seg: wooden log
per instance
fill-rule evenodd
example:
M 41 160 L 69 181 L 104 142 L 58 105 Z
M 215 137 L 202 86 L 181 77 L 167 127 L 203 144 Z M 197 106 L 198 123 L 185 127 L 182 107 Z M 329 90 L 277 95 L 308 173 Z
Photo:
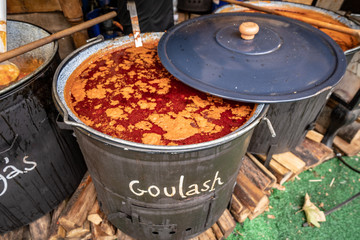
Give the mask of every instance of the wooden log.
M 360 151 L 360 140 L 355 141 L 351 144 L 347 143 L 346 141 L 337 136 L 334 139 L 333 143 L 335 147 L 339 148 L 342 152 L 348 156 L 353 156 L 357 155 Z
M 239 174 L 237 177 L 237 182 L 234 189 L 234 194 L 236 198 L 240 200 L 242 204 L 248 208 L 252 212 L 257 212 L 259 208 L 260 209 L 266 204 L 267 200 L 267 196 L 248 179 L 245 175 Z
M 135 239 L 127 235 L 120 230 L 118 228 L 116 234 L 117 240 L 135 240 Z
M 115 237 L 117 236 L 103 236 L 96 239 L 97 240 L 117 240 L 119 239 Z M 88 239 L 90 240 L 94 239 L 92 238 Z
M 267 203 L 260 209 L 257 210 L 259 211 L 249 214 L 248 218 L 251 220 L 252 220 L 263 213 L 268 207 L 269 203 L 269 200 L 267 196 Z
M 104 214 L 100 211 L 100 207 L 97 200 L 96 199 L 93 206 L 89 212 L 88 216 L 87 217 L 88 221 L 89 221 L 97 225 L 98 225 L 102 222 L 104 218 L 106 218 Z
M 102 217 L 105 215 L 101 212 L 99 204 L 97 200 L 95 200 L 95 201 L 89 212 L 89 214 L 98 214 L 102 216 L 100 217 Z
M 190 240 L 199 240 L 201 239 L 197 236 L 195 237 L 188 239 Z
M 92 224 L 88 221 L 85 221 L 83 225 L 83 229 L 87 229 L 90 233 L 91 229 L 91 227 L 90 224 Z
M 239 173 L 244 175 L 262 191 L 267 191 L 264 189 L 267 189 L 271 181 L 266 175 L 264 175 L 252 161 L 249 157 L 245 155 L 243 159 L 243 160 Z
M 101 225 L 97 225 L 93 223 L 89 223 L 91 224 L 91 228 L 92 238 L 95 239 L 100 239 L 100 238 L 108 236 L 107 234 L 103 232 L 100 226 Z
M 240 213 L 244 208 L 243 204 L 240 201 L 233 193 L 232 198 L 231 205 L 231 209 L 230 207 L 232 213 L 235 214 L 240 214 Z
M 26 227 L 21 227 L 15 230 L 11 231 L 10 231 L 4 234 L 0 235 L 0 240 L 15 240 L 22 239 L 24 231 L 24 228 Z
M 62 213 L 66 206 L 68 201 L 66 198 L 65 200 L 64 200 L 52 211 L 51 224 L 50 228 L 51 230 L 54 225 L 56 226 L 58 222 L 58 219 Z
M 89 222 L 96 224 L 94 225 L 99 225 L 103 220 L 100 216 L 99 214 L 89 214 L 87 218 Z
M 77 228 L 76 228 L 68 232 L 67 231 L 66 238 L 72 239 L 70 238 L 76 238 L 78 239 L 86 236 L 89 232 L 89 230 L 87 229 L 85 229 L 81 227 Z
M 251 213 L 251 212 L 248 208 L 244 208 L 238 215 L 233 215 L 233 216 L 237 222 L 242 223 L 246 220 Z
M 22 240 L 33 240 L 33 239 L 30 232 L 29 225 L 23 227 L 23 231 Z
M 240 223 L 244 222 L 246 219 L 251 213 L 251 211 L 242 204 L 240 200 L 238 200 L 236 196 L 233 194 L 231 206 L 231 210 L 230 211 L 235 220 Z
M 110 236 L 111 236 L 115 235 L 116 231 L 115 227 L 106 219 L 103 219 L 103 220 L 100 225 L 100 229 L 105 233 Z
M 48 213 L 44 215 L 44 216 L 29 224 L 29 228 L 31 235 L 33 239 L 43 240 L 47 240 L 49 237 L 50 224 L 51 220 L 50 213 Z
M 49 240 L 53 240 L 64 239 L 66 236 L 66 231 L 61 225 L 57 225 L 57 227 L 54 231 L 53 233 L 52 231 L 49 237 Z
M 250 153 L 247 153 L 244 158 L 243 165 L 245 162 L 245 167 L 241 167 L 240 170 L 258 187 L 263 191 L 266 192 L 272 189 L 273 186 L 276 182 L 276 177 L 262 164 L 257 160 L 255 156 Z
M 221 230 L 217 223 L 215 223 L 211 228 L 214 234 L 215 235 L 217 240 L 223 240 L 224 238 L 223 232 Z
M 92 182 L 90 175 L 86 174 L 79 186 L 69 201 L 68 206 L 65 210 L 63 214 L 59 219 L 60 225 L 64 227 L 65 230 L 70 231 L 76 228 L 81 227 L 85 221 L 87 217 L 88 213 L 93 206 L 96 199 L 96 193 L 95 188 Z
M 312 140 L 314 142 L 321 143 L 322 138 L 323 140 L 323 135 L 321 133 L 314 130 L 311 130 L 306 134 L 306 138 Z M 318 126 L 318 124 L 315 125 Z M 317 126 L 316 128 L 318 128 Z
M 285 167 L 274 159 L 273 158 L 270 162 L 269 167 L 270 172 L 276 177 L 278 183 L 281 185 L 285 182 L 290 179 L 290 178 L 293 174 L 293 172 Z M 266 160 L 266 156 L 262 155 L 257 155 L 260 159 L 260 160 L 264 161 Z
M 200 240 L 209 240 L 204 231 L 203 233 L 202 233 L 196 237 L 195 238 L 195 239 Z
M 340 151 L 349 156 L 354 156 L 358 153 L 360 152 L 360 140 L 356 140 L 351 144 L 347 143 L 346 141 L 342 139 L 338 136 L 335 136 L 333 143 L 334 146 L 340 150 Z M 318 132 L 322 133 L 326 132 L 325 131 L 321 125 L 318 124 L 317 123 L 315 128 Z
M 217 223 L 223 234 L 224 238 L 226 238 L 232 233 L 236 226 L 236 221 L 235 223 L 234 219 L 229 211 L 229 210 L 226 209 L 219 219 L 218 219 Z
M 217 240 L 217 239 L 212 229 L 213 228 L 208 228 L 210 229 L 207 229 L 204 233 L 207 238 L 205 239 L 210 240 Z
M 273 155 L 273 159 L 292 172 L 293 172 L 293 177 L 304 171 L 305 167 L 306 167 L 306 163 L 299 158 L 291 152 L 284 152 L 286 153 L 277 154 Z
M 192 240 L 217 240 L 217 239 L 212 229 L 213 228 L 210 228 L 208 229 L 204 232 L 197 236 L 193 238 L 190 239 Z
M 93 234 L 89 233 L 84 236 L 85 237 L 80 238 L 80 240 L 92 240 L 92 235 Z
M 312 168 L 333 157 L 334 157 L 334 153 L 333 150 L 325 145 L 307 138 L 305 140 L 292 151 L 295 155 L 302 159 L 306 164 L 306 169 Z
M 52 212 L 51 215 L 51 219 L 49 233 L 49 239 L 56 239 L 58 236 L 58 232 L 59 224 L 58 220 L 60 216 L 64 210 L 67 204 L 68 200 L 69 199 L 66 199 L 60 203 Z M 66 235 L 62 236 L 65 237 L 65 236 Z
M 66 230 L 61 226 L 58 227 L 57 236 L 60 238 L 65 238 L 66 236 Z

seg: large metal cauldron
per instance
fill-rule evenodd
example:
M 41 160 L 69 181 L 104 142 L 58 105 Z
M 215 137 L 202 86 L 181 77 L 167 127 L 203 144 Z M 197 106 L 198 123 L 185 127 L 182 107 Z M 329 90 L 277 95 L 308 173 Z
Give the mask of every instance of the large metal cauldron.
M 61 63 L 54 77 L 53 88 L 54 98 L 64 116 L 64 123 L 73 126 L 90 173 L 95 185 L 101 207 L 112 223 L 127 234 L 138 239 L 186 239 L 201 233 L 214 224 L 228 206 L 236 179 L 237 174 L 254 128 L 260 121 L 265 111 L 265 104 L 257 105 L 255 113 L 247 123 L 236 131 L 222 138 L 212 141 L 198 144 L 178 146 L 158 146 L 135 143 L 114 138 L 96 131 L 83 124 L 71 111 L 64 99 L 64 87 L 71 73 L 87 58 L 92 54 L 100 50 L 107 50 L 133 42 L 133 38 L 123 37 L 109 41 L 101 42 L 75 52 Z M 143 42 L 154 39 L 160 39 L 162 32 L 142 35 Z
M 72 132 L 60 130 L 56 123 L 57 112 L 51 98 L 51 79 L 60 60 L 57 53 L 58 43 L 53 43 L 19 56 L 22 58 L 33 57 L 44 60 L 43 64 L 32 73 L 15 84 L 0 91 L 0 234 L 28 224 L 52 210 L 75 190 L 80 182 L 86 169 L 82 156 Z M 8 35 L 8 47 L 11 49 L 50 35 L 47 31 L 31 24 L 17 21 L 7 21 Z
M 270 105 L 267 115 L 273 126 L 277 136 L 274 138 L 269 132 L 265 123 L 263 122 L 258 125 L 255 130 L 247 151 L 254 153 L 267 155 L 269 160 L 273 154 L 277 154 L 289 151 L 293 149 L 303 141 L 308 131 L 314 128 L 316 120 L 325 105 L 328 98 L 331 94 L 335 86 L 341 79 L 343 75 L 339 75 L 338 81 L 333 82 L 332 86 L 322 89 L 317 92 L 313 92 L 309 91 L 308 95 L 292 101 L 274 101 Z M 285 9 L 296 12 L 297 9 L 314 12 L 318 14 L 322 14 L 332 19 L 340 22 L 352 28 L 360 29 L 358 25 L 351 21 L 333 12 L 310 6 L 299 4 L 284 2 L 271 1 L 257 2 L 256 1 L 251 3 L 258 6 L 279 9 Z M 227 13 L 242 12 L 249 9 L 236 5 L 226 5 L 217 9 L 214 13 Z M 344 52 L 348 64 L 351 60 L 353 56 L 360 48 L 360 43 Z M 345 67 L 342 63 L 337 66 L 338 70 Z M 269 82 L 273 81 L 269 77 Z M 295 86 L 294 91 L 298 91 Z M 291 72 L 288 77 L 291 77 Z M 305 69 L 303 71 L 309 71 Z

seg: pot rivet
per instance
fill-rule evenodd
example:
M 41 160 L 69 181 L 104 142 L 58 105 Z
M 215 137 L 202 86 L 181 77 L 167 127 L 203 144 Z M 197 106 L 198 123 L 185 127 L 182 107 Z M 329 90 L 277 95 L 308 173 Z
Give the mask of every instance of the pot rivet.
M 244 22 L 239 26 L 239 30 L 241 34 L 241 37 L 246 40 L 250 40 L 254 38 L 254 36 L 258 33 L 259 29 L 259 25 L 254 22 Z

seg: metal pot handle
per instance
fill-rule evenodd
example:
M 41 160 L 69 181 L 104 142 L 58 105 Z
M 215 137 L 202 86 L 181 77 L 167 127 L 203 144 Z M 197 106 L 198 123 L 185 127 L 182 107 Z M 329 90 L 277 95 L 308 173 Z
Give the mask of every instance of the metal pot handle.
M 76 127 L 84 130 L 90 132 L 92 131 L 92 129 L 86 125 L 82 123 L 79 123 L 71 119 L 71 118 L 66 108 L 65 107 L 62 103 L 63 102 L 59 102 L 59 107 L 61 108 L 63 115 L 63 122 L 60 121 L 60 119 L 57 123 L 60 129 L 69 130 L 72 128 L 68 126 Z
M 266 122 L 267 125 L 272 137 L 274 138 L 276 137 L 276 133 L 274 129 L 270 120 L 265 116 L 261 119 Z
M 97 36 L 86 40 L 86 44 L 78 48 L 73 52 L 72 53 L 70 57 L 74 56 L 75 55 L 79 52 L 97 43 L 104 41 L 105 39 L 103 35 L 99 35 Z M 68 61 L 63 61 L 66 62 Z M 66 60 L 68 60 L 67 58 Z
M 56 91 L 57 87 L 57 82 L 56 80 L 59 75 L 59 72 L 68 61 L 75 56 L 80 52 L 85 49 L 93 45 L 101 42 L 105 40 L 103 36 L 101 35 L 96 36 L 98 37 L 92 38 L 87 40 L 87 44 L 84 45 L 77 49 L 65 58 L 64 59 L 59 65 L 54 75 L 53 85 L 52 87 L 53 91 Z M 55 99 L 54 103 L 57 103 L 63 114 L 63 120 L 65 124 L 75 127 L 77 127 L 81 128 L 85 130 L 89 130 L 90 128 L 83 124 L 72 121 L 69 119 L 69 115 L 67 110 L 57 95 L 58 94 L 52 94 Z M 60 123 L 60 128 L 67 129 L 63 123 Z

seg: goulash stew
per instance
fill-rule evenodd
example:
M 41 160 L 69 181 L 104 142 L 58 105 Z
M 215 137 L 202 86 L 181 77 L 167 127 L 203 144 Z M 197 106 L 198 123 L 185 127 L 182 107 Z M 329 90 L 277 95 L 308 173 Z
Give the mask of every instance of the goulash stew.
M 189 87 L 176 79 L 163 67 L 157 54 L 157 41 L 138 48 L 130 47 L 97 54 L 84 61 L 72 74 L 67 82 L 65 89 L 65 97 L 67 104 L 81 121 L 92 128 L 108 135 L 133 142 L 156 145 L 184 145 L 205 142 L 220 138 L 236 130 L 250 118 L 256 104 L 229 101 L 200 92 Z

